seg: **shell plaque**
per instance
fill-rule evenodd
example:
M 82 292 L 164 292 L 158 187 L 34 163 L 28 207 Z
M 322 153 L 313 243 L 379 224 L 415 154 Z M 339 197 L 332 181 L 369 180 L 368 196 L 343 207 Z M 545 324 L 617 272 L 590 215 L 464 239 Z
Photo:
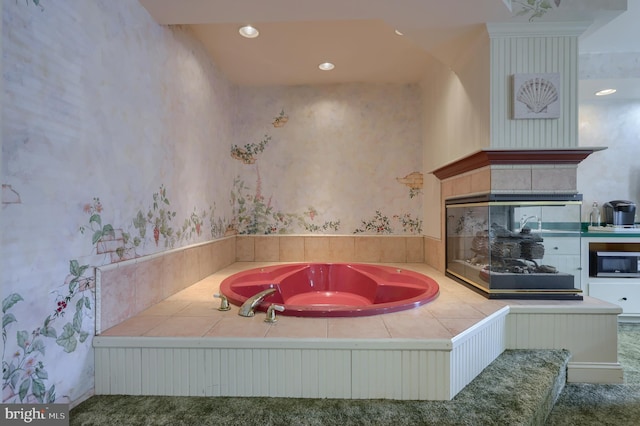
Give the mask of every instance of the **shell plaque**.
M 537 118 L 558 118 L 560 115 L 560 87 L 559 89 L 560 78 L 559 73 L 550 73 L 546 74 L 518 74 L 514 75 L 514 119 Z

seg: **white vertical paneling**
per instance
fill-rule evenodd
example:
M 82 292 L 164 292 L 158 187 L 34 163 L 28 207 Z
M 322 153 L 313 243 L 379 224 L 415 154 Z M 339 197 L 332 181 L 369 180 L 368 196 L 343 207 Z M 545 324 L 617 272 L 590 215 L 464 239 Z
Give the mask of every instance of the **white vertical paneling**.
M 319 350 L 303 350 L 301 356 L 301 397 L 306 398 L 321 398 L 320 375 L 320 359 L 318 355 Z
M 268 394 L 275 397 L 285 396 L 288 388 L 291 388 L 291 396 L 295 396 L 296 392 L 299 388 L 295 375 L 295 370 L 296 366 L 291 364 L 295 358 L 294 354 L 289 352 L 298 352 L 281 349 L 271 349 L 269 352 L 269 369 L 270 373 Z
M 111 386 L 113 393 L 125 393 L 126 389 L 125 382 L 126 384 L 126 377 L 128 372 L 126 368 L 125 359 L 125 353 L 126 349 L 122 348 L 115 348 L 111 350 L 112 354 L 111 355 L 110 363 L 111 363 L 121 367 L 112 370 L 111 379 L 112 381 Z
M 228 370 L 233 371 L 233 377 L 229 377 L 229 381 L 236 381 L 236 392 L 232 395 L 241 396 L 254 396 L 254 377 L 259 372 L 262 365 L 260 357 L 254 357 L 254 351 L 249 349 L 232 350 L 235 354 L 233 365 L 233 367 Z M 246 366 L 252 366 L 247 371 Z M 255 353 L 259 353 L 262 351 L 255 351 Z
M 94 386 L 96 395 L 106 394 L 110 394 L 109 371 L 111 371 L 109 363 L 109 349 L 100 348 L 94 350 L 94 361 L 95 369 L 94 377 L 95 382 Z
M 178 395 L 179 382 L 177 383 L 178 379 L 177 368 L 173 368 L 179 362 L 175 358 L 175 354 L 172 348 L 161 350 L 158 353 L 162 355 L 160 359 L 162 363 L 159 366 L 158 376 L 162 379 L 162 386 L 158 389 L 167 391 L 172 395 Z
M 421 360 L 421 351 L 411 351 L 407 350 L 402 352 L 402 357 L 401 362 L 403 369 L 401 370 L 402 398 L 405 399 L 410 395 L 419 395 L 421 387 L 420 386 L 421 382 L 425 381 L 425 366 L 422 365 Z
M 154 395 L 153 391 L 156 383 L 149 372 L 155 370 L 156 366 L 156 360 L 155 353 L 152 349 L 148 348 L 142 348 L 141 351 L 141 366 L 142 364 L 140 380 L 141 378 L 141 395 Z M 95 350 L 99 351 L 98 349 Z
M 402 355 L 401 351 L 382 350 L 360 350 L 352 352 L 352 372 L 353 376 L 352 381 L 352 397 L 372 399 L 381 398 L 399 399 L 402 394 L 402 388 L 401 383 L 403 367 L 402 362 Z
M 188 394 L 190 396 L 202 396 L 202 390 L 204 386 L 204 375 L 202 374 L 203 362 L 202 358 L 203 354 L 202 350 L 198 349 L 191 349 L 188 354 Z
M 278 357 L 273 355 L 273 351 L 260 349 L 249 349 L 242 351 L 241 363 L 236 366 L 235 376 L 240 379 L 240 386 L 238 391 L 238 395 L 245 396 L 262 396 L 269 395 L 271 386 L 273 381 L 273 373 L 278 370 L 273 361 Z M 244 371 L 243 365 L 251 365 L 251 369 L 245 372 Z
M 203 369 L 207 379 L 205 383 L 205 387 L 204 394 L 207 396 L 221 396 L 220 373 L 221 368 L 220 355 L 220 350 L 217 349 L 205 350 L 204 365 Z
M 172 364 L 173 356 L 171 349 L 159 348 L 155 350 L 157 357 L 157 361 L 156 370 L 151 373 L 155 375 L 156 383 L 156 388 L 158 393 L 167 392 L 167 394 L 173 395 L 172 378 L 173 371 L 170 367 Z
M 509 317 L 507 323 L 507 348 L 514 349 L 568 349 L 572 354 L 572 362 L 578 362 L 590 361 L 595 362 L 617 362 L 617 315 L 556 313 L 545 314 L 537 313 L 512 313 Z
M 125 376 L 125 389 L 128 389 L 129 394 L 136 395 L 141 395 L 141 348 L 128 348 L 125 352 L 125 358 L 126 366 L 125 366 L 127 373 Z
M 319 354 L 319 358 L 320 362 L 319 366 L 320 378 L 319 387 L 321 396 L 335 398 L 349 398 L 352 394 L 352 355 L 350 350 L 322 350 Z
M 604 312 L 595 309 L 591 312 L 563 311 L 557 307 L 523 306 L 512 305 L 480 322 L 451 340 L 451 349 L 402 349 L 395 343 L 374 348 L 318 348 L 289 347 L 283 348 L 264 347 L 246 348 L 192 346 L 180 339 L 150 340 L 140 339 L 141 344 L 156 346 L 137 348 L 128 338 L 100 337 L 95 338 L 95 394 L 121 394 L 304 397 L 321 398 L 381 398 L 415 400 L 449 400 L 472 380 L 505 349 L 569 349 L 581 379 L 592 377 L 598 380 L 615 380 L 622 372 L 617 360 L 617 308 Z
M 426 387 L 427 388 L 425 398 L 431 400 L 446 400 L 450 399 L 450 372 L 453 367 L 451 360 L 451 353 L 442 351 L 430 351 L 426 353 L 426 365 L 428 369 Z
M 578 107 L 577 82 L 578 75 L 577 71 L 578 55 L 577 37 L 581 33 L 577 29 L 573 35 L 571 31 L 558 35 L 553 35 L 551 31 L 549 35 L 540 34 L 523 37 L 521 32 L 517 37 L 510 34 L 502 36 L 493 35 L 491 39 L 491 148 L 533 148 L 540 149 L 577 147 L 578 143 L 577 111 Z M 519 73 L 559 73 L 561 78 L 561 87 L 560 92 L 561 106 L 560 119 L 513 119 L 513 75 Z
M 450 397 L 454 396 L 476 377 L 479 373 L 498 357 L 506 347 L 505 331 L 507 310 L 495 314 L 490 318 L 478 324 L 460 336 L 453 339 L 453 349 L 451 353 Z

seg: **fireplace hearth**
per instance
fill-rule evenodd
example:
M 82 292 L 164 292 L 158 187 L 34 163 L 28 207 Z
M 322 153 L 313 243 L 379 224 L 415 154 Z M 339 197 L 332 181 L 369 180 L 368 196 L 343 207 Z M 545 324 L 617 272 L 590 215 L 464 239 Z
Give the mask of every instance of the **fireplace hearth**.
M 563 299 L 582 300 L 579 282 L 581 195 L 573 193 L 565 194 L 536 194 L 489 194 L 478 196 L 447 199 L 445 203 L 446 217 L 446 274 L 490 298 Z

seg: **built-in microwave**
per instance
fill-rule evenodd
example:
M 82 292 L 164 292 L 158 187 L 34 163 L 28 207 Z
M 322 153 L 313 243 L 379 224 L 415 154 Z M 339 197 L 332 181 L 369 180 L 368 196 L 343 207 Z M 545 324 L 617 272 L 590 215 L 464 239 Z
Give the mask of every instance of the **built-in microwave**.
M 599 277 L 640 277 L 640 252 L 608 251 L 591 251 L 589 264 L 590 266 L 590 276 Z

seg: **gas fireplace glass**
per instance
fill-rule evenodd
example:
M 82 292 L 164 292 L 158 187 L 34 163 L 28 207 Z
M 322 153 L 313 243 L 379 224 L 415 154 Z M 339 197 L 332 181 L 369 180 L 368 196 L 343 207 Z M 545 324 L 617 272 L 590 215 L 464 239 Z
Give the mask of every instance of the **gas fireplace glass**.
M 581 194 L 490 194 L 485 196 L 451 199 L 446 202 L 446 274 L 471 287 L 490 298 L 563 299 L 581 300 L 580 279 L 580 242 Z

